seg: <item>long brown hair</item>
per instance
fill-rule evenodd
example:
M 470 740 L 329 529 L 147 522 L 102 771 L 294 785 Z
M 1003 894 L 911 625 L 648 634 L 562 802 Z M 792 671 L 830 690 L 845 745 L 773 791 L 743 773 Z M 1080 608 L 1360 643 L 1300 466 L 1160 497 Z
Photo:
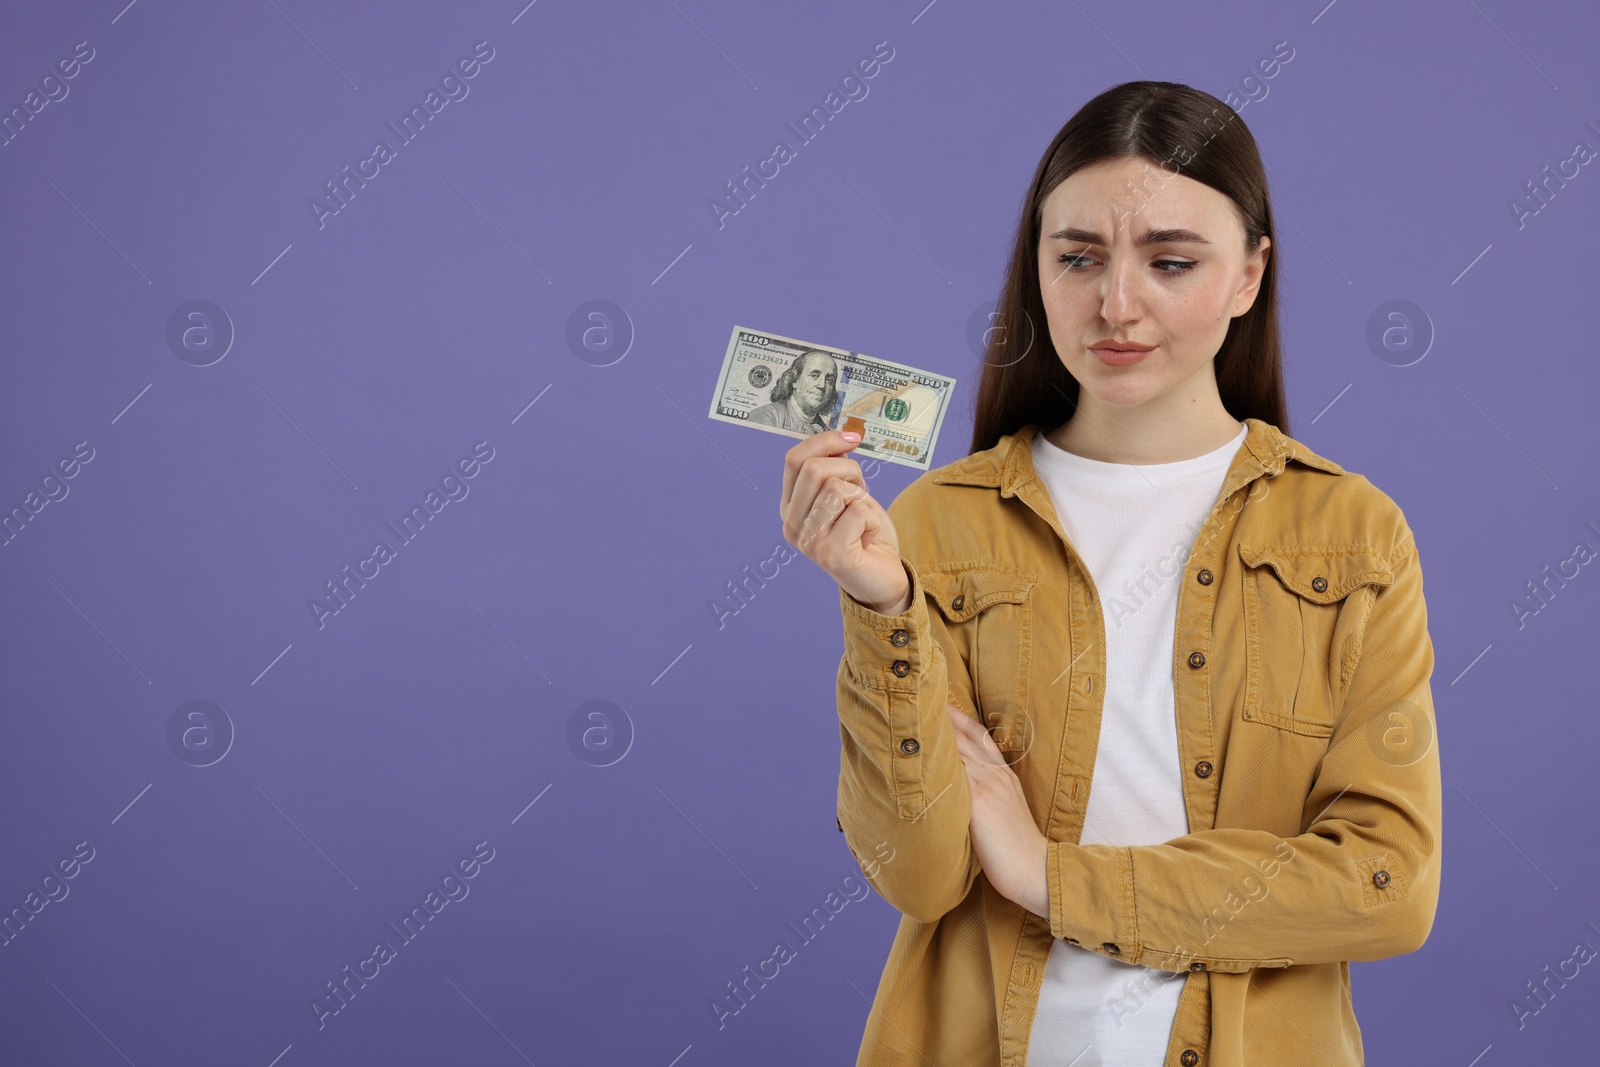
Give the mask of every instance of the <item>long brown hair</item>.
M 1082 106 L 1057 133 L 1040 160 L 1022 208 L 1012 255 L 986 342 L 983 366 L 974 399 L 972 453 L 995 446 L 1001 436 L 1034 422 L 1045 433 L 1069 418 L 1078 405 L 1079 385 L 1058 356 L 1049 335 L 1037 266 L 1043 201 L 1054 188 L 1080 168 L 1105 159 L 1142 158 L 1219 190 L 1234 202 L 1245 231 L 1247 252 L 1256 250 L 1263 234 L 1274 240 L 1251 310 L 1233 319 L 1214 361 L 1218 388 L 1223 407 L 1236 419 L 1259 418 L 1289 433 L 1281 360 L 1276 293 L 1276 268 L 1279 256 L 1264 170 L 1254 137 L 1231 107 L 1209 93 L 1175 82 L 1140 80 L 1111 87 Z

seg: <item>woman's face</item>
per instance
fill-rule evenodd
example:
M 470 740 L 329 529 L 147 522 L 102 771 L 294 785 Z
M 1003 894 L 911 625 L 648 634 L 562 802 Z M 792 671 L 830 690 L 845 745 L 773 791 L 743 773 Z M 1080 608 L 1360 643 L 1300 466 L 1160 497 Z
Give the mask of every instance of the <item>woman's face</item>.
M 1243 229 L 1230 199 L 1214 188 L 1140 158 L 1101 161 L 1083 168 L 1053 189 L 1043 202 L 1038 270 L 1050 337 L 1061 360 L 1094 403 L 1129 408 L 1162 398 L 1187 404 L 1203 386 L 1215 394 L 1213 363 L 1232 318 L 1249 310 L 1258 290 L 1271 239 L 1263 237 L 1256 253 L 1246 256 Z M 1109 341 L 1154 346 L 1149 352 L 1118 354 L 1093 347 Z

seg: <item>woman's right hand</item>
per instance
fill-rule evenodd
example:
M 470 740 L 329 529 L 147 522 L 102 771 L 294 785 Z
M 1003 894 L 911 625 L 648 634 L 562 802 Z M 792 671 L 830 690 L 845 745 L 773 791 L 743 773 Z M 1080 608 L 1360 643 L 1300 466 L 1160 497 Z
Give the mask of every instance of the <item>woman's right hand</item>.
M 830 575 L 854 600 L 884 614 L 900 614 L 911 606 L 911 582 L 901 561 L 898 537 L 887 511 L 868 494 L 860 464 L 846 455 L 858 443 L 847 440 L 841 430 L 819 432 L 797 443 L 786 453 L 780 512 L 785 539 Z

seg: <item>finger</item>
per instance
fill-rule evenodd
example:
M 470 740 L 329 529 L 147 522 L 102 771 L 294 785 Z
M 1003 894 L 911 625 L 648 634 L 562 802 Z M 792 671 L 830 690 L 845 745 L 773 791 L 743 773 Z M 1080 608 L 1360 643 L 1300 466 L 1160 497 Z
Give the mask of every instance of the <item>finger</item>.
M 786 502 L 780 505 L 780 518 L 785 524 L 785 536 L 792 536 L 797 532 L 798 524 L 814 510 L 817 498 L 833 483 L 848 484 L 857 487 L 845 497 L 867 493 L 867 487 L 859 463 L 847 457 L 826 457 L 810 459 L 798 472 L 795 480 L 786 490 Z
M 1005 760 L 987 727 L 952 705 L 947 705 L 959 737 L 966 741 L 971 750 L 973 759 L 979 762 L 1009 766 Z
M 985 750 L 986 743 L 992 749 L 993 744 L 981 727 L 974 730 L 969 726 L 957 730 L 956 737 L 958 751 L 970 769 L 980 764 L 988 764 L 996 762 Z
M 859 552 L 865 532 L 882 526 L 881 506 L 856 485 L 841 479 L 830 479 L 801 523 L 795 542 L 821 563 L 822 557 L 815 555 L 818 550 L 827 553 L 828 560 L 844 562 Z
M 827 477 L 819 487 L 812 508 L 813 513 L 821 515 L 825 521 L 830 521 L 843 513 L 846 507 L 857 501 L 863 501 L 869 512 L 874 503 L 864 487 L 844 477 Z
M 972 739 L 972 744 L 975 750 L 975 758 L 980 762 L 994 765 L 1009 766 L 1000 752 L 997 745 L 988 731 L 984 729 Z
M 980 750 L 977 735 L 983 731 L 970 717 L 957 709 L 950 712 L 957 741 L 958 750 L 969 763 L 984 761 Z
M 987 727 L 976 714 L 968 712 L 958 705 L 952 704 L 947 704 L 947 710 L 950 714 L 958 730 L 963 733 L 969 738 L 974 739 L 980 735 L 987 736 Z
M 796 544 L 815 560 L 830 567 L 847 562 L 857 549 L 869 521 L 870 511 L 863 499 L 841 503 L 838 498 L 820 497 L 804 522 Z
M 792 447 L 786 454 L 780 508 L 787 509 L 799 475 L 810 459 L 827 456 L 843 456 L 856 446 L 844 440 L 842 431 L 833 430 L 815 434 Z
M 980 754 L 980 757 L 984 762 L 1009 766 L 1000 751 L 987 722 L 976 718 L 973 722 L 973 741 Z

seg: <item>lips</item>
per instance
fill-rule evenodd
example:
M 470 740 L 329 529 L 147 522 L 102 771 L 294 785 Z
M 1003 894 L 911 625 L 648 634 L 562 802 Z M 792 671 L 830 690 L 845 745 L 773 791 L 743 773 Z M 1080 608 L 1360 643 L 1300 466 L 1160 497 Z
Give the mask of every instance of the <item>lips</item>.
M 1140 362 L 1155 346 L 1141 345 L 1130 342 L 1114 342 L 1095 346 L 1090 349 L 1104 364 L 1112 366 L 1125 366 Z

